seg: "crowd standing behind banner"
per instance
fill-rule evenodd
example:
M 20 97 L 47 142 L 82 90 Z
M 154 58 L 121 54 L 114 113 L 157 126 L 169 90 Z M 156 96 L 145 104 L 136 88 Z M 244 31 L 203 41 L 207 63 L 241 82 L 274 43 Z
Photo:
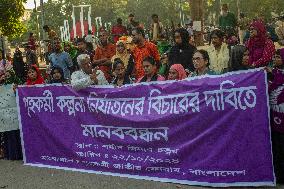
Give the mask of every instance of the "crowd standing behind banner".
M 22 52 L 17 48 L 12 62 L 3 59 L 0 53 L 0 84 L 21 84 L 32 85 L 48 83 L 59 83 L 66 84 L 70 83 L 77 90 L 93 85 L 113 85 L 118 87 L 134 83 L 169 80 L 180 80 L 194 76 L 222 74 L 226 72 L 263 67 L 268 71 L 270 84 L 269 89 L 275 96 L 275 90 L 279 89 L 277 95 L 281 94 L 282 105 L 275 109 L 283 115 L 284 111 L 283 106 L 284 64 L 284 49 L 275 50 L 275 46 L 267 32 L 265 24 L 262 19 L 255 19 L 247 27 L 246 20 L 241 22 L 241 35 L 240 44 L 232 45 L 226 27 L 237 28 L 237 23 L 233 14 L 228 11 L 228 7 L 224 4 L 220 21 L 220 29 L 216 29 L 210 33 L 210 47 L 206 50 L 197 50 L 192 43 L 192 30 L 188 28 L 177 28 L 171 32 L 175 43 L 170 47 L 170 42 L 165 39 L 165 30 L 157 14 L 152 15 L 153 22 L 151 26 L 151 42 L 147 39 L 143 25 L 134 19 L 134 15 L 130 13 L 127 27 L 123 26 L 121 18 L 117 18 L 117 25 L 113 27 L 111 33 L 102 28 L 99 32 L 99 41 L 94 45 L 89 45 L 93 41 L 82 38 L 77 39 L 73 43 L 67 42 L 62 43 L 55 32 L 48 26 L 44 26 L 45 31 L 48 32 L 49 40 L 48 66 L 47 75 L 41 75 L 34 49 L 34 39 L 31 33 L 30 42 L 26 46 L 26 62 L 23 61 Z M 275 170 L 278 182 L 284 183 L 284 130 L 272 128 L 272 134 Z M 1 133 L 1 144 L 0 157 L 7 159 L 21 159 L 19 137 L 19 130 Z M 277 24 L 276 32 L 279 37 L 279 43 L 283 45 L 283 15 Z M 245 31 L 249 31 L 250 36 L 247 40 L 243 39 Z M 273 126 L 275 120 L 272 115 L 271 120 Z

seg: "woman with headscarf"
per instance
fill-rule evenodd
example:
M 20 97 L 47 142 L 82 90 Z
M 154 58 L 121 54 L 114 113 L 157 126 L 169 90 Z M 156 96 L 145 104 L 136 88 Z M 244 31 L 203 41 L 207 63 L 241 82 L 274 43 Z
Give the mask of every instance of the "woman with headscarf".
M 14 54 L 13 61 L 13 68 L 17 77 L 21 79 L 23 81 L 27 80 L 26 79 L 26 64 L 24 63 L 22 53 L 18 47 L 17 47 Z
M 120 59 L 123 63 L 126 69 L 125 71 L 125 75 L 130 76 L 132 74 L 134 67 L 134 60 L 132 55 L 128 51 L 126 41 L 120 40 L 116 42 L 116 53 L 111 60 L 113 64 L 115 59 Z
M 248 66 L 251 68 L 255 68 L 259 67 L 266 66 L 272 61 L 273 56 L 275 52 L 275 47 L 273 41 L 269 39 L 267 35 L 267 31 L 264 24 L 261 20 L 254 20 L 250 25 L 250 37 L 246 44 L 247 49 L 248 47 L 249 53 L 249 57 Z
M 8 131 L 1 133 L 0 132 L 1 137 L 0 135 L 1 141 L 0 139 L 0 144 L 3 145 L 3 155 L 5 156 L 1 157 L 8 160 L 21 160 L 22 158 L 21 141 L 20 137 L 20 133 L 19 129 L 16 130 Z M 22 84 L 22 81 L 16 75 L 13 69 L 11 68 L 7 70 L 5 70 L 5 79 L 3 84 L 5 85 L 9 85 L 13 84 L 14 85 L 13 89 L 15 90 L 16 85 L 21 84 Z M 10 117 L 8 115 L 7 119 L 15 119 L 15 117 L 14 116 Z M 11 124 L 12 121 L 10 121 L 6 122 Z M 13 108 L 13 105 L 10 106 L 12 107 L 6 107 L 9 108 Z
M 189 41 L 189 34 L 186 29 L 182 28 L 178 28 L 174 33 L 175 44 L 171 49 L 168 55 L 169 65 L 167 66 L 171 67 L 174 64 L 180 64 L 186 69 L 192 72 L 193 70 L 194 72 L 194 68 L 193 64 L 192 59 L 193 54 L 196 49 L 196 47 L 190 44 Z
M 43 84 L 45 83 L 43 77 L 42 77 L 39 69 L 36 65 L 32 65 L 28 68 L 27 79 L 26 85 L 30 85 Z
M 49 83 L 51 84 L 55 83 L 59 83 L 63 84 L 67 82 L 66 81 L 64 77 L 64 73 L 61 67 L 57 66 L 54 66 L 51 71 L 50 74 L 50 76 L 51 78 Z
M 185 70 L 181 64 L 175 64 L 170 67 L 168 76 L 168 80 L 182 80 L 186 78 L 187 76 L 186 72 L 185 71 Z

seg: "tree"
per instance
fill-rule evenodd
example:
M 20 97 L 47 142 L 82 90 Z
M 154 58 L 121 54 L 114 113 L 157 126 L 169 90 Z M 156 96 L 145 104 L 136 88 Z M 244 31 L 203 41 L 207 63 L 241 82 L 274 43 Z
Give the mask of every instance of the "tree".
M 19 36 L 25 31 L 25 27 L 21 21 L 20 18 L 24 15 L 24 11 L 25 11 L 23 3 L 27 2 L 25 1 L 27 0 L 0 0 L 0 30 L 3 35 L 8 37 L 11 38 Z
M 202 28 L 203 24 L 204 17 L 203 8 L 203 0 L 189 0 L 189 2 L 191 6 L 191 18 L 195 21 L 201 21 L 201 28 Z M 202 29 L 201 30 L 200 32 L 196 32 L 195 37 L 195 43 L 199 46 L 204 44 L 203 39 L 203 33 Z

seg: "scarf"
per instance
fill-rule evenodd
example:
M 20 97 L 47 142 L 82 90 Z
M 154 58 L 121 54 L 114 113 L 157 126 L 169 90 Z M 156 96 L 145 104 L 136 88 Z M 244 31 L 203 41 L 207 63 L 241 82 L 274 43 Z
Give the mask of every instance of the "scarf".
M 117 49 L 116 50 L 116 54 L 113 56 L 111 61 L 114 62 L 115 59 L 117 58 L 121 59 L 125 67 L 129 66 L 128 65 L 128 62 L 130 57 L 130 53 L 128 53 L 128 51 L 126 47 L 126 42 L 122 40 L 120 40 L 115 44 L 117 45 L 121 43 L 123 44 L 125 49 L 123 53 L 119 53 Z
M 31 65 L 31 68 L 29 69 L 32 69 L 36 71 L 37 75 L 37 77 L 35 81 L 32 81 L 28 76 L 26 84 L 29 85 L 44 84 L 44 80 L 42 76 L 41 75 L 39 68 L 35 65 Z
M 178 73 L 178 80 L 182 80 L 186 78 L 187 77 L 184 67 L 180 64 L 175 64 L 171 66 L 170 69 L 173 69 L 177 71 Z

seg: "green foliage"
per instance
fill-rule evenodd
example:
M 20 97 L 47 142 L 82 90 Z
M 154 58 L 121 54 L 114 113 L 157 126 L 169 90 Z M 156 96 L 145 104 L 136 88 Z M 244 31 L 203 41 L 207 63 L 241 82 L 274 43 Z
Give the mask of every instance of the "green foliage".
M 111 22 L 115 25 L 117 17 L 121 17 L 126 25 L 127 21 L 127 18 L 130 13 L 134 13 L 137 21 L 138 20 L 143 23 L 147 29 L 151 22 L 151 15 L 154 13 L 158 14 L 164 25 L 170 25 L 171 20 L 176 24 L 180 22 L 179 13 L 180 2 L 182 2 L 182 7 L 185 14 L 189 19 L 190 15 L 190 6 L 189 0 L 116 0 L 48 0 L 48 2 L 44 3 L 45 15 L 45 24 L 50 25 L 57 33 L 61 33 L 59 29 L 65 19 L 68 19 L 70 27 L 72 27 L 72 21 L 71 17 L 72 9 L 72 5 L 90 4 L 92 7 L 92 16 L 91 14 L 93 25 L 94 23 L 95 17 L 102 17 L 103 22 Z M 280 13 L 284 7 L 284 0 L 240 0 L 240 10 L 245 13 L 247 17 L 251 19 L 262 14 L 268 19 L 271 17 L 271 12 Z M 215 22 L 220 13 L 221 0 L 204 0 L 204 13 L 205 24 L 214 23 L 214 19 L 213 15 L 215 15 Z M 37 13 L 33 12 L 31 16 L 31 19 L 27 25 L 29 31 L 36 33 L 36 19 Z M 222 0 L 222 3 L 228 3 L 231 11 L 237 14 L 237 0 Z M 76 14 L 77 19 L 79 20 L 79 14 L 80 10 L 77 9 Z M 41 24 L 40 19 L 40 14 L 39 17 L 39 24 Z M 3 1 L 10 2 L 9 0 L 5 0 Z M 40 32 L 42 27 L 41 25 L 40 25 Z
M 102 22 L 111 22 L 115 25 L 117 17 L 121 17 L 124 21 L 125 25 L 127 22 L 127 18 L 130 13 L 134 13 L 137 20 L 145 24 L 147 28 L 151 22 L 151 14 L 158 14 L 164 24 L 170 24 L 172 19 L 176 24 L 180 22 L 179 17 L 179 0 L 56 0 L 49 0 L 44 4 L 45 20 L 45 24 L 50 26 L 58 33 L 60 33 L 60 26 L 62 26 L 65 19 L 69 20 L 70 27 L 72 27 L 72 21 L 71 17 L 72 11 L 72 5 L 90 4 L 92 7 L 92 12 L 91 16 L 93 25 L 95 21 L 95 17 L 102 17 Z M 31 19 L 27 25 L 28 31 L 36 33 L 36 19 L 37 13 L 33 12 L 31 16 Z M 189 5 L 185 0 L 182 3 L 183 10 L 186 15 L 189 15 Z M 79 14 L 80 10 L 76 8 L 75 14 L 77 19 L 79 20 Z M 40 29 L 42 28 L 39 14 L 39 24 Z M 83 16 L 86 17 L 87 13 Z
M 282 0 L 239 0 L 240 4 L 240 12 L 243 12 L 250 19 L 256 18 L 261 16 L 265 18 L 268 22 L 272 17 L 271 13 L 273 12 L 277 14 L 279 14 L 283 11 L 284 7 L 284 1 Z M 214 13 L 218 16 L 220 11 L 221 1 L 219 0 L 207 0 L 207 7 L 206 14 L 209 15 Z M 237 0 L 222 0 L 222 3 L 227 3 L 229 6 L 230 11 L 236 14 L 237 16 Z
M 23 15 L 25 10 L 23 4 L 27 1 L 25 0 L 0 0 L 0 30 L 2 34 L 11 38 L 18 36 L 20 36 L 25 30 L 25 28 L 20 19 Z

